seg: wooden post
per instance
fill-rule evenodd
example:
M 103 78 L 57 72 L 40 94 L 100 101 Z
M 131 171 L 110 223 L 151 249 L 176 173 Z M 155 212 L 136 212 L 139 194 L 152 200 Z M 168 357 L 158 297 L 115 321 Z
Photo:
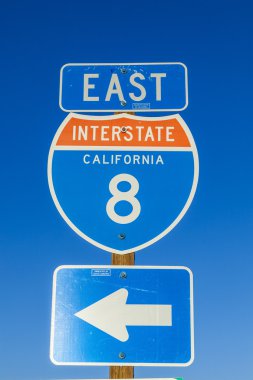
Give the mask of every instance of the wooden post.
M 134 265 L 135 263 L 135 253 L 133 252 L 134 253 L 124 254 L 112 254 L 111 259 L 111 264 L 114 265 L 123 265 L 121 266 L 128 265 Z
M 111 366 L 110 369 L 110 379 L 133 379 L 134 377 L 134 367 L 132 366 Z M 135 263 L 135 253 L 131 253 L 127 254 L 122 254 L 124 255 L 116 254 L 112 254 L 111 261 L 112 261 L 112 265 L 118 265 L 122 266 L 126 265 L 134 265 Z
M 132 366 L 111 366 L 109 375 L 110 379 L 133 379 L 134 377 L 134 367 Z M 117 254 L 113 254 L 112 252 L 111 261 L 112 265 L 117 265 L 121 266 L 128 265 L 134 265 L 135 263 L 135 253 L 133 252 L 134 253 L 124 254 L 123 255 Z M 134 116 L 134 112 L 128 112 L 129 114 L 133 114 Z M 122 112 L 117 112 L 114 114 L 119 114 Z
M 133 379 L 134 377 L 134 367 L 132 366 L 111 366 L 110 369 L 110 379 Z

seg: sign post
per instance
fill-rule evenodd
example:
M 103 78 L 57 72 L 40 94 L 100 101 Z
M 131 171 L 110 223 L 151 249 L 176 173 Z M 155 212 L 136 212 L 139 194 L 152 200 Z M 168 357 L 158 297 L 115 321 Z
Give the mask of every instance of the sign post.
M 135 252 L 151 245 L 169 233 L 181 220 L 190 206 L 197 187 L 199 168 L 197 148 L 189 128 L 179 114 L 160 117 L 147 117 L 135 116 L 133 112 L 174 112 L 185 110 L 188 105 L 188 85 L 187 68 L 183 63 L 160 63 L 66 64 L 61 68 L 59 106 L 64 111 L 69 113 L 57 131 L 50 148 L 48 163 L 48 182 L 53 201 L 64 220 L 78 235 L 92 244 L 111 253 L 111 266 L 92 267 L 84 266 L 63 266 L 56 269 L 54 276 L 53 303 L 50 356 L 53 363 L 59 365 L 110 365 L 110 379 L 134 379 L 134 365 L 189 366 L 194 358 L 192 272 L 186 267 L 135 267 Z M 72 112 L 113 112 L 118 114 L 106 116 L 94 116 L 78 114 Z
M 109 379 L 133 379 L 134 377 L 134 367 L 132 366 L 126 366 L 128 367 L 122 366 L 110 366 L 109 373 Z M 125 266 L 135 265 L 135 252 L 133 252 L 125 255 L 121 255 L 112 253 L 111 256 L 111 264 L 117 266 L 117 265 L 122 266 L 127 265 Z
M 110 367 L 109 378 L 112 379 L 130 379 L 134 378 L 134 367 L 132 366 L 126 366 L 128 367 L 122 366 L 112 366 Z M 135 265 L 135 252 L 124 255 L 114 254 L 111 255 L 111 261 L 112 265 L 127 266 L 131 265 Z

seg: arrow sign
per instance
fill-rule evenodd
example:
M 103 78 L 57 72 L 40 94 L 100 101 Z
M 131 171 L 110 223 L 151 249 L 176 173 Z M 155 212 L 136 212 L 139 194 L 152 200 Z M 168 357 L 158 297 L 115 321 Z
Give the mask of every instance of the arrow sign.
M 193 276 L 191 271 L 185 267 L 100 266 L 79 266 L 72 265 L 58 267 L 54 272 L 53 289 L 50 357 L 52 362 L 57 365 L 86 365 L 155 366 L 187 366 L 191 364 L 194 358 Z
M 115 292 L 114 292 L 86 308 L 76 313 L 75 316 L 92 325 L 122 342 L 126 342 L 129 338 L 129 335 L 126 326 L 172 326 L 172 305 L 146 305 L 138 304 L 130 305 L 126 304 L 128 293 L 127 289 L 123 288 Z

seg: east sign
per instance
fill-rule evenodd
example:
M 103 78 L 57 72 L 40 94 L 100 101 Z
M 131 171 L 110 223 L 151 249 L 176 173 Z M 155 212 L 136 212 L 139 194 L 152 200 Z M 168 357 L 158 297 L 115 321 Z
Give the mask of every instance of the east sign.
M 115 253 L 124 254 L 137 251 L 148 246 L 162 238 L 176 226 L 188 209 L 194 196 L 198 179 L 198 155 L 194 140 L 188 127 L 179 114 L 157 118 L 136 116 L 123 113 L 109 116 L 91 116 L 76 114 L 69 114 L 58 129 L 51 145 L 48 162 L 48 178 L 51 195 L 58 210 L 65 221 L 78 235 L 100 248 Z
M 113 112 L 118 111 L 125 112 L 134 111 L 138 112 L 161 111 L 179 111 L 185 109 L 188 104 L 188 86 L 187 69 L 185 65 L 181 63 L 135 63 L 131 64 L 127 63 L 115 64 L 90 64 L 67 64 L 62 67 L 60 77 L 60 97 L 59 101 L 61 109 L 68 112 Z

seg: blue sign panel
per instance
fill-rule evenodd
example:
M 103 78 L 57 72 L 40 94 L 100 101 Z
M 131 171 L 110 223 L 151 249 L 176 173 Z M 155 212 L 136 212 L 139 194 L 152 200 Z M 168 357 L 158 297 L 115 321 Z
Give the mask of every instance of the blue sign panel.
M 100 267 L 80 266 L 61 266 L 54 273 L 52 320 L 51 345 L 50 357 L 54 364 L 61 365 L 147 365 L 186 366 L 191 364 L 194 358 L 193 341 L 193 305 L 192 272 L 186 267 L 125 267 L 105 266 Z
M 60 87 L 60 106 L 62 110 L 69 112 L 97 112 L 134 111 L 138 112 L 159 111 L 177 111 L 185 109 L 188 104 L 188 88 L 187 69 L 185 65 L 181 63 L 137 63 L 133 64 L 125 63 L 120 64 L 67 64 L 63 66 L 61 70 Z
M 142 249 L 155 242 L 172 230 L 182 218 L 191 204 L 196 189 L 198 178 L 198 155 L 193 138 L 187 126 L 179 115 L 168 116 L 161 118 L 145 118 L 124 114 L 104 117 L 70 114 L 64 121 L 56 134 L 51 146 L 48 163 L 48 175 L 50 190 L 57 209 L 68 224 L 78 235 L 100 248 L 111 252 L 124 254 Z

